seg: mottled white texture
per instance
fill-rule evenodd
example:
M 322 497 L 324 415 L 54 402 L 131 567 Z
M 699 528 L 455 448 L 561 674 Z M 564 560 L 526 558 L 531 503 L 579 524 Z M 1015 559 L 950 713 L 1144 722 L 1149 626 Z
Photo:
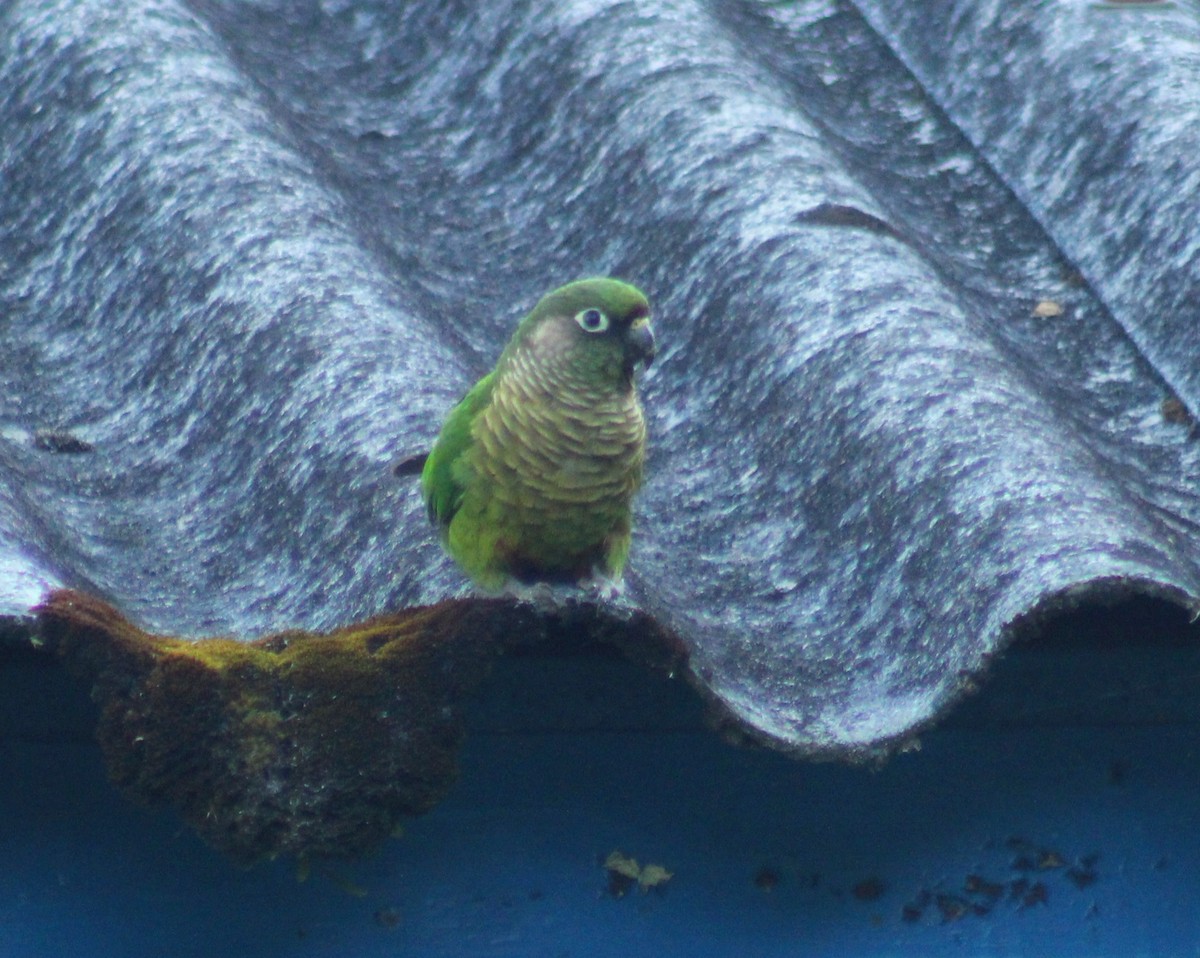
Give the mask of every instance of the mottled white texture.
M 865 0 L 859 6 L 930 92 L 1014 190 L 1052 238 L 1077 265 L 1121 325 L 1193 411 L 1200 408 L 1200 364 L 1179 339 L 1195 340 L 1200 273 L 1200 209 L 1195 201 L 1200 183 L 1200 13 L 1192 3 L 1118 7 L 1082 1 L 1042 0 L 1018 4 L 996 0 L 940 0 L 920 5 L 890 0 Z
M 635 603 L 682 637 L 695 675 L 755 733 L 803 753 L 863 754 L 901 742 L 969 687 L 1024 613 L 1135 589 L 1186 601 L 1200 594 L 1200 454 L 1184 428 L 1161 421 L 1168 382 L 1194 400 L 1200 365 L 1192 321 L 1196 104 L 1190 7 L 1159 20 L 1095 19 L 1083 4 L 865 3 L 886 44 L 847 4 L 621 3 L 320 2 L 314 4 L 29 2 L 8 4 L 0 22 L 0 336 L 0 613 L 22 615 L 43 583 L 97 588 L 149 624 L 193 634 L 325 625 L 465 591 L 426 524 L 414 481 L 393 478 L 388 464 L 429 444 L 448 406 L 492 363 L 521 315 L 548 289 L 583 275 L 614 273 L 650 293 L 661 353 L 643 384 L 651 449 L 621 616 Z M 69 430 L 95 449 L 74 455 L 37 448 L 31 437 L 46 427 Z M 1075 282 L 1064 249 L 1101 295 Z M 1033 312 L 1048 297 L 1064 307 L 1053 319 Z

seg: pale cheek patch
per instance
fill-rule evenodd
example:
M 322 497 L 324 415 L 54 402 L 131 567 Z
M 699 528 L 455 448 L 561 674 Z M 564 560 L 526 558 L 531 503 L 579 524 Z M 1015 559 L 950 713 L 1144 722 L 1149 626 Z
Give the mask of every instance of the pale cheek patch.
M 542 323 L 534 332 L 529 342 L 534 352 L 539 356 L 548 357 L 563 353 L 571 344 L 573 331 L 564 320 L 555 318 Z

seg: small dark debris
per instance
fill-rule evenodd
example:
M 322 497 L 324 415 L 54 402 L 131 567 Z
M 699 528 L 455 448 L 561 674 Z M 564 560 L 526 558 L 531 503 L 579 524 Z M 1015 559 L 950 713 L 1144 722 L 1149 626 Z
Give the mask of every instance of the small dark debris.
M 1021 908 L 1029 908 L 1039 905 L 1044 905 L 1048 904 L 1048 889 L 1044 882 L 1039 881 L 1032 884 L 1021 898 Z
M 1082 889 L 1094 884 L 1098 879 L 1097 864 L 1100 858 L 1099 853 L 1093 852 L 1080 858 L 1066 873 L 1067 877 L 1077 888 Z
M 1160 409 L 1163 420 L 1171 424 L 1189 427 L 1189 435 L 1195 435 L 1197 425 L 1195 417 L 1181 400 L 1175 396 L 1170 396 L 1162 402 Z
M 755 887 L 767 892 L 773 891 L 781 882 L 781 877 L 779 872 L 769 866 L 763 866 L 756 873 L 753 879 Z
M 1121 760 L 1115 760 L 1109 766 L 1107 779 L 1109 784 L 1115 786 L 1120 786 L 1125 783 L 1128 773 L 1128 763 Z
M 429 452 L 424 451 L 395 460 L 391 465 L 391 470 L 394 476 L 399 477 L 421 475 Z
M 380 635 L 371 635 L 366 638 L 365 643 L 367 654 L 374 655 L 388 644 L 389 640 L 388 636 L 382 634 Z
M 901 916 L 904 921 L 912 923 L 920 920 L 932 900 L 932 893 L 927 889 L 922 888 L 917 892 L 916 896 L 902 907 Z
M 607 891 L 610 896 L 616 899 L 620 899 L 630 892 L 636 884 L 636 879 L 628 875 L 612 870 L 607 871 L 608 878 L 607 887 Z
M 935 901 L 943 923 L 949 923 L 956 922 L 967 914 L 971 910 L 970 903 L 957 896 L 948 894 L 938 894 Z
M 972 895 L 978 895 L 994 901 L 1003 896 L 1005 887 L 1001 883 L 988 881 L 978 874 L 969 874 L 964 881 L 964 891 Z
M 530 901 L 540 901 L 545 897 L 543 891 L 539 889 L 534 889 L 529 892 L 528 897 Z
M 913 245 L 910 239 L 894 226 L 879 217 L 853 206 L 825 202 L 795 215 L 794 223 L 865 229 L 870 232 L 895 238 L 909 245 Z
M 384 907 L 375 912 L 374 919 L 377 924 L 384 928 L 391 929 L 398 927 L 402 920 L 400 912 L 397 908 L 391 907 Z
M 852 887 L 851 892 L 857 900 L 866 902 L 878 900 L 886 890 L 886 884 L 876 876 L 871 876 L 858 882 Z
M 1057 850 L 1036 844 L 1018 836 L 1012 836 L 1002 841 L 988 840 L 984 849 L 998 851 L 1003 848 L 1017 854 L 1012 866 L 1019 872 L 1008 880 L 990 878 L 980 870 L 965 875 L 960 891 L 935 894 L 925 887 L 901 907 L 901 919 L 909 924 L 921 921 L 928 912 L 930 903 L 935 903 L 943 924 L 955 923 L 968 916 L 982 917 L 993 914 L 1003 901 L 1007 901 L 1006 910 L 1022 911 L 1040 905 L 1048 906 L 1053 878 L 1048 872 L 1061 871 L 1065 879 L 1081 890 L 1098 881 L 1096 866 L 1101 854 L 1094 852 L 1069 860 Z
M 42 429 L 34 432 L 32 438 L 32 443 L 35 448 L 44 451 L 59 454 L 83 454 L 93 452 L 95 448 L 93 444 L 84 440 L 65 430 L 47 429 Z
M 1093 870 L 1078 866 L 1069 869 L 1066 873 L 1067 878 L 1074 884 L 1076 888 L 1083 889 L 1095 883 L 1098 877 L 1097 872 Z

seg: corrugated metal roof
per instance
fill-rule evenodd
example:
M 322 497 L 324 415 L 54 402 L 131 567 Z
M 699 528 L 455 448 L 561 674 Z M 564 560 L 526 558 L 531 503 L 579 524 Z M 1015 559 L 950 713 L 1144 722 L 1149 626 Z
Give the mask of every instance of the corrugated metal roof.
M 516 321 L 545 290 L 582 274 L 609 273 L 636 281 L 653 299 L 661 357 L 642 385 L 653 443 L 631 562 L 628 599 L 683 639 L 695 677 L 749 727 L 780 746 L 806 753 L 858 755 L 901 742 L 966 689 L 1024 616 L 1140 590 L 1188 604 L 1200 596 L 1198 452 L 1189 413 L 1200 400 L 1193 318 L 1198 44 L 1190 8 L 1096 3 L 608 4 L 580 0 L 558 4 L 324 3 L 301 16 L 243 3 L 14 3 L 3 12 L 0 171 L 0 614 L 22 617 L 49 587 L 69 584 L 100 593 L 149 626 L 194 635 L 328 625 L 465 592 L 426 524 L 416 490 L 390 476 L 389 461 L 430 441 L 444 412 L 492 362 Z

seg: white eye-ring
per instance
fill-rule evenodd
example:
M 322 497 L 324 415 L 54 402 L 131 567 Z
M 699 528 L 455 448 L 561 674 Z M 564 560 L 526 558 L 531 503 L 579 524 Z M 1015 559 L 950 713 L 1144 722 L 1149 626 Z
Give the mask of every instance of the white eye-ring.
M 575 320 L 582 329 L 589 333 L 601 333 L 609 329 L 609 319 L 605 313 L 596 308 L 588 308 L 576 314 Z

